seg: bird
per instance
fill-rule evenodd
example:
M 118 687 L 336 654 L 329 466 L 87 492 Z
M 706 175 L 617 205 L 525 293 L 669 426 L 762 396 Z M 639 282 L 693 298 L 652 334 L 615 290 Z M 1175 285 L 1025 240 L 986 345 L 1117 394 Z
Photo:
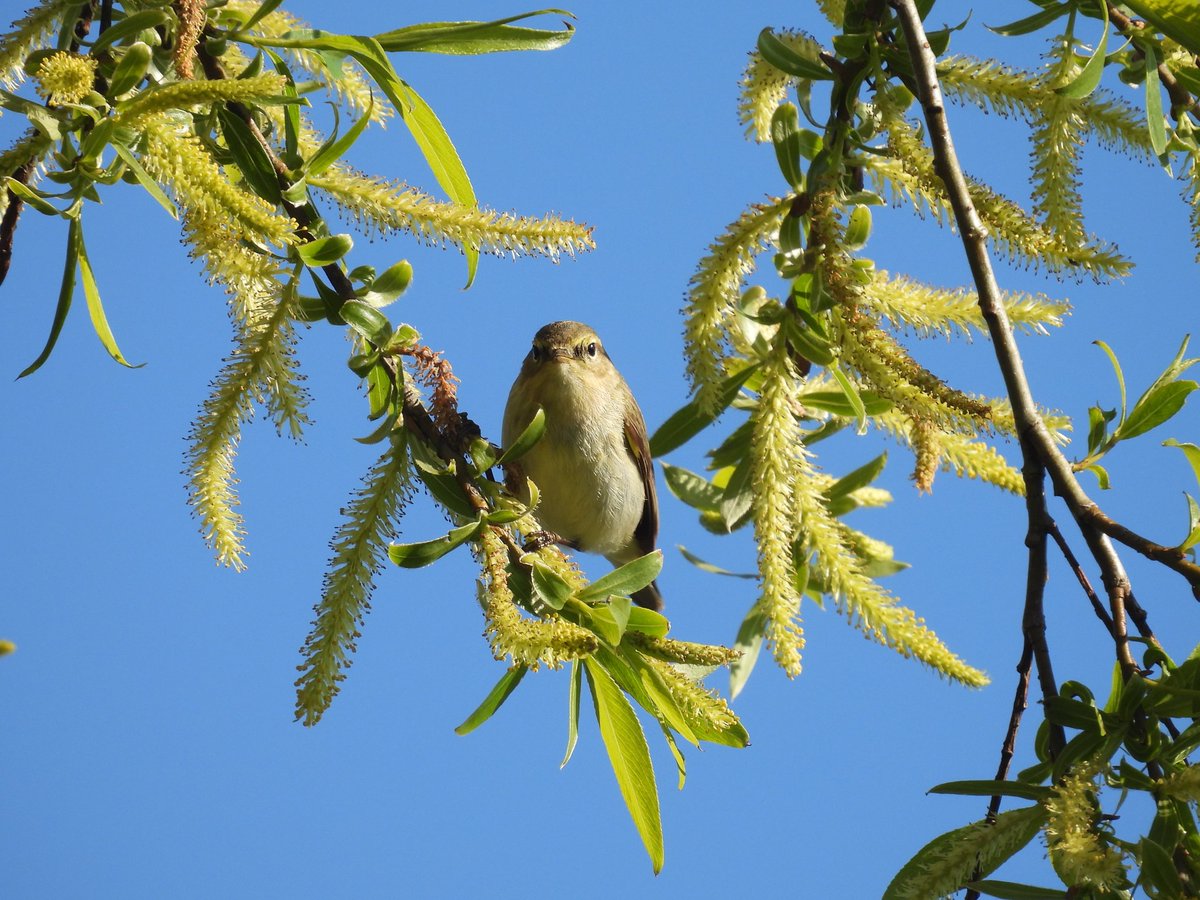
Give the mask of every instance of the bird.
M 540 524 L 552 534 L 552 540 L 582 551 L 600 554 L 616 567 L 655 550 L 659 520 L 654 470 L 644 417 L 630 390 L 593 329 L 578 321 L 556 321 L 539 328 L 510 392 L 503 418 L 502 441 L 508 447 L 527 427 L 541 406 L 545 415 L 545 433 L 519 461 L 520 469 L 537 485 L 541 497 L 536 512 Z M 655 582 L 631 594 L 635 604 L 658 612 L 663 608 L 663 598 Z

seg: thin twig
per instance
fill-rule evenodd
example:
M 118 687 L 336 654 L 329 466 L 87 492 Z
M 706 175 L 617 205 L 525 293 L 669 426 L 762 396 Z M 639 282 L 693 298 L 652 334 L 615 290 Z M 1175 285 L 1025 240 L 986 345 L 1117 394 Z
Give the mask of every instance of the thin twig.
M 1089 600 L 1096 615 L 1101 621 L 1112 636 L 1114 628 L 1111 616 L 1102 603 L 1092 586 L 1087 576 L 1054 520 L 1050 518 L 1047 528 L 1048 533 L 1054 540 L 1067 563 L 1076 577 Z
M 1170 547 L 1158 544 L 1140 535 L 1110 518 L 1094 504 L 1083 509 L 1083 513 L 1095 526 L 1098 530 L 1136 551 L 1147 558 L 1161 563 L 1186 578 L 1192 587 L 1193 595 L 1200 601 L 1200 566 L 1188 560 L 1182 551 L 1175 547 Z

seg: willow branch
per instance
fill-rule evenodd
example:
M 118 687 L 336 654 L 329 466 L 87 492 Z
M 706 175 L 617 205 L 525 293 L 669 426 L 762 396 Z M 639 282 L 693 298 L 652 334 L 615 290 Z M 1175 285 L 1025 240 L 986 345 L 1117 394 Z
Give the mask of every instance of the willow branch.
M 1011 325 L 1007 317 L 986 244 L 987 231 L 970 198 L 965 177 L 958 162 L 935 69 L 936 59 L 930 48 L 914 0 L 888 0 L 898 14 L 905 37 L 939 177 L 943 180 L 977 291 L 980 306 L 1012 405 L 1023 454 L 1034 454 L 1050 478 L 1056 493 L 1064 499 L 1100 568 L 1113 621 L 1116 654 L 1126 678 L 1136 671 L 1126 632 L 1125 600 L 1130 591 L 1129 578 L 1107 535 L 1096 526 L 1090 510 L 1096 506 L 1074 476 L 1069 463 L 1056 446 L 1035 405 Z

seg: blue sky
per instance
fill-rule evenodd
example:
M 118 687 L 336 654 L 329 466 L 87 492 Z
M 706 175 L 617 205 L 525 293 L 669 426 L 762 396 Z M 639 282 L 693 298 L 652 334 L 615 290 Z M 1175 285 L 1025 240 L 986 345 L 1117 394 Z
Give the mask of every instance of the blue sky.
M 985 802 L 925 795 L 940 780 L 992 777 L 1011 702 L 1024 583 L 1023 504 L 991 488 L 940 477 L 931 496 L 917 497 L 906 477 L 911 461 L 896 450 L 882 481 L 897 501 L 854 520 L 913 566 L 889 583 L 955 651 L 993 676 L 991 688 L 965 691 L 863 639 L 834 611 L 805 606 L 805 673 L 793 682 L 763 660 L 735 707 L 752 735 L 749 749 L 691 752 L 687 789 L 676 792 L 666 749 L 654 747 L 663 805 L 667 867 L 656 880 L 624 809 L 594 724 L 586 721 L 573 763 L 559 772 L 566 728 L 566 672 L 531 675 L 495 718 L 466 738 L 452 733 L 502 673 L 483 642 L 469 555 L 460 551 L 430 570 L 384 572 L 342 695 L 315 729 L 292 723 L 293 680 L 340 508 L 375 455 L 351 439 L 370 431 L 341 333 L 317 326 L 301 339 L 315 422 L 301 444 L 278 438 L 264 421 L 248 427 L 237 458 L 251 554 L 243 575 L 215 567 L 189 515 L 180 467 L 188 425 L 230 343 L 224 302 L 181 251 L 177 224 L 137 190 L 109 191 L 84 225 L 110 321 L 135 372 L 110 362 L 78 305 L 49 364 L 22 382 L 0 380 L 0 633 L 20 649 L 0 662 L 5 884 L 10 897 L 519 896 L 715 896 L 732 892 L 871 898 L 926 840 L 981 816 Z M 535 329 L 554 318 L 582 319 L 597 328 L 654 428 L 685 400 L 679 311 L 689 276 L 708 242 L 749 203 L 784 189 L 771 149 L 747 143 L 735 116 L 737 82 L 760 27 L 777 24 L 830 33 L 810 4 L 785 2 L 617 4 L 580 0 L 575 39 L 561 51 L 480 58 L 401 57 L 396 66 L 442 116 L 487 207 L 524 213 L 558 212 L 595 225 L 598 250 L 562 264 L 484 258 L 476 286 L 464 294 L 462 257 L 401 238 L 357 242 L 355 263 L 411 260 L 416 280 L 391 317 L 409 321 L 456 366 L 463 408 L 495 439 L 506 395 Z M 1120 356 L 1134 395 L 1160 371 L 1194 323 L 1194 261 L 1177 186 L 1160 172 L 1088 147 L 1084 186 L 1087 221 L 1140 264 L 1122 285 L 1060 283 L 1001 266 L 1002 286 L 1070 297 L 1075 308 L 1065 327 L 1048 337 L 1021 339 L 1038 401 L 1086 421 L 1087 406 L 1116 400 L 1108 361 L 1090 342 L 1105 338 Z M 670 548 L 679 543 L 730 569 L 752 566 L 750 535 L 715 539 L 662 488 L 663 593 L 678 637 L 729 643 L 754 596 L 753 583 L 701 574 Z M 1169 427 L 1115 452 L 1106 510 L 1166 544 L 1180 540 L 1185 526 L 1183 491 L 1196 489 L 1181 453 L 1157 446 L 1166 436 L 1195 441 L 1200 420 L 1193 404 Z M 41 349 L 53 310 L 66 229 L 26 211 L 6 285 L 0 361 L 14 377 Z M 904 210 L 878 210 L 868 254 L 882 267 L 948 286 L 969 278 L 955 237 Z M 1046 601 L 1057 674 L 1106 689 L 1112 662 L 1107 640 L 1066 570 L 1055 561 Z M 1025 203 L 1026 130 L 1018 123 L 955 108 L 950 120 L 964 165 Z M 491 19 L 521 8 L 488 2 L 327 5 L 309 0 L 287 8 L 327 30 L 366 34 L 426 19 Z M 1182 583 L 1126 557 L 1138 595 L 1171 653 L 1184 657 L 1198 638 L 1198 610 Z M 933 368 L 963 389 L 995 393 L 1000 384 L 987 340 L 918 347 Z M 432 189 L 433 181 L 400 125 L 357 144 L 354 165 Z M 1036 65 L 1037 40 L 1001 40 L 981 28 L 1028 14 L 1031 4 L 1012 2 L 982 7 L 952 48 Z M 820 462 L 836 475 L 861 465 L 884 445 L 871 437 L 822 443 Z M 445 523 L 422 497 L 403 520 L 406 540 L 434 537 Z M 1051 882 L 1037 850 L 1002 875 Z M 670 461 L 700 470 L 709 434 L 671 455 Z M 931 18 L 957 24 L 969 6 L 942 0 Z M 1018 766 L 1030 763 L 1035 709 L 1020 736 Z M 3 116 L 0 137 L 11 139 L 17 117 Z

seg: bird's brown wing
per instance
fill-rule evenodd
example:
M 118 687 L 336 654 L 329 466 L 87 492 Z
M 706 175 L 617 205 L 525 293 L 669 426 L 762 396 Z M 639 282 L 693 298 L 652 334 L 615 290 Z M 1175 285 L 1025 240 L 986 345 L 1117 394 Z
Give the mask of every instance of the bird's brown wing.
M 642 515 L 634 531 L 634 537 L 637 545 L 642 554 L 650 553 L 655 549 L 659 522 L 654 470 L 644 418 L 635 402 L 630 402 L 624 424 L 627 447 L 637 466 L 643 484 L 645 501 Z

